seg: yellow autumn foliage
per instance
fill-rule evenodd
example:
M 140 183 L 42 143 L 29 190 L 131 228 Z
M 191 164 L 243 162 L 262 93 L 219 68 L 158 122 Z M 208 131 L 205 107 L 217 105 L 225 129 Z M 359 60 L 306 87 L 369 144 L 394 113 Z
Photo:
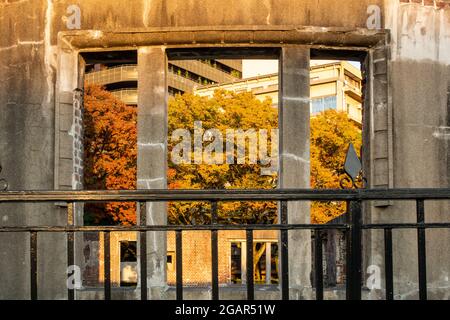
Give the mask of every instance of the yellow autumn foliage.
M 277 187 L 277 174 L 261 175 L 261 168 L 268 166 L 259 162 L 251 165 L 248 161 L 248 145 L 245 149 L 246 160 L 244 164 L 220 162 L 219 164 L 193 163 L 176 164 L 170 160 L 170 155 L 174 147 L 178 142 L 171 139 L 171 134 L 178 129 L 187 129 L 194 137 L 194 122 L 201 121 L 203 130 L 216 129 L 225 137 L 227 129 L 255 130 L 266 129 L 269 133 L 268 150 L 272 143 L 270 132 L 278 127 L 278 112 L 270 100 L 260 101 L 250 92 L 239 93 L 217 90 L 212 98 L 202 97 L 187 93 L 170 98 L 168 109 L 168 149 L 169 159 L 167 176 L 169 189 L 269 189 Z M 136 108 L 127 106 L 101 87 L 91 86 L 86 89 L 84 122 L 85 128 L 85 186 L 90 189 L 133 189 L 136 185 L 136 156 L 137 152 L 136 129 Z M 361 147 L 361 129 L 344 113 L 329 110 L 311 118 L 311 187 L 316 189 L 331 188 L 339 188 L 339 182 L 344 176 L 343 166 L 348 145 L 352 141 L 358 153 Z M 220 223 L 275 223 L 277 215 L 277 203 L 272 201 L 258 202 L 220 202 L 218 210 Z M 210 223 L 211 206 L 204 202 L 170 202 L 168 206 L 168 221 L 173 224 L 189 224 Z M 110 203 L 105 206 L 91 205 L 90 209 L 92 223 L 105 222 L 127 224 L 136 223 L 135 205 L 131 203 Z M 338 202 L 312 202 L 311 223 L 325 223 L 345 212 L 345 204 Z M 191 151 L 189 158 L 194 158 Z M 205 142 L 203 148 L 209 144 Z

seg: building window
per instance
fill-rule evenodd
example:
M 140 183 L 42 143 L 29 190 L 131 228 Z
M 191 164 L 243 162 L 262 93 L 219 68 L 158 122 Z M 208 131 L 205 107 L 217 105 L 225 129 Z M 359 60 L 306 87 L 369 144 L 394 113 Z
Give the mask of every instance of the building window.
M 330 96 L 326 97 L 318 98 L 313 98 L 311 101 L 311 114 L 315 114 L 331 109 L 337 109 L 337 101 L 336 96 Z
M 120 244 L 120 286 L 137 286 L 137 257 L 136 253 L 137 241 L 121 241 Z
M 167 255 L 167 271 L 174 271 L 175 269 L 175 252 L 168 252 Z
M 276 242 L 268 241 L 257 241 L 253 244 L 254 246 L 253 251 L 254 255 L 253 259 L 254 265 L 254 273 L 253 278 L 255 284 L 276 284 L 279 282 L 278 271 L 278 245 Z M 231 243 L 231 262 L 230 267 L 231 279 L 231 283 L 237 284 L 246 283 L 246 241 L 236 241 Z
M 242 251 L 242 243 L 240 242 L 234 242 L 236 243 L 231 243 L 231 282 L 234 283 L 242 283 L 242 274 L 241 269 L 242 261 L 241 257 Z
M 270 243 L 271 249 L 270 265 L 271 265 L 270 283 L 274 284 L 278 284 L 279 283 L 278 270 L 279 263 L 278 256 L 279 258 L 278 249 L 278 245 L 279 244 L 271 242 L 273 243 Z

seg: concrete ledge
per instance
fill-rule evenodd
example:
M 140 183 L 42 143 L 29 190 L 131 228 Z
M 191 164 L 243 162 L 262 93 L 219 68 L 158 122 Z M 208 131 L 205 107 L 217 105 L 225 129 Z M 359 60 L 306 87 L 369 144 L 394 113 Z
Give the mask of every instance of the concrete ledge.
M 219 298 L 222 300 L 246 300 L 246 287 L 242 285 L 228 285 L 219 287 Z M 255 300 L 281 300 L 281 294 L 277 285 L 257 285 L 255 288 Z M 211 300 L 211 287 L 184 287 L 183 292 L 184 300 Z M 112 293 L 111 295 L 113 300 L 140 300 L 140 288 L 132 287 L 122 287 L 120 288 L 112 288 Z M 100 300 L 104 299 L 104 293 L 103 288 L 88 288 L 76 291 L 76 299 L 81 300 Z M 428 288 L 428 300 L 446 300 L 450 299 L 450 287 L 443 285 L 440 286 L 436 285 Z M 346 300 L 346 295 L 345 286 L 341 285 L 331 288 L 324 288 L 324 300 Z M 362 287 L 362 300 L 385 300 L 385 294 L 383 289 L 371 290 Z M 296 289 L 291 289 L 291 300 L 315 300 L 315 289 L 304 287 L 300 295 L 296 299 L 294 298 Z M 394 300 L 418 300 L 419 297 L 418 290 L 413 290 L 409 292 L 401 294 L 395 294 Z M 167 286 L 162 297 L 165 300 L 176 300 L 176 290 L 174 286 Z
M 386 42 L 389 30 L 371 30 L 360 28 L 331 28 L 300 26 L 278 26 L 257 25 L 253 26 L 226 26 L 204 27 L 164 28 L 142 28 L 117 31 L 87 30 L 79 31 L 66 31 L 58 33 L 58 44 L 69 49 L 90 49 L 88 50 L 98 49 L 102 50 L 113 47 L 122 47 L 126 48 L 144 46 L 153 46 L 212 45 L 216 46 L 239 45 L 247 44 L 252 46 L 263 45 L 295 44 L 329 46 L 340 46 L 366 48 L 374 46 L 380 42 Z
M 246 300 L 246 287 L 243 285 L 227 285 L 219 287 L 219 300 Z M 281 300 L 281 293 L 277 285 L 257 285 L 255 288 L 255 300 Z M 211 287 L 183 287 L 183 296 L 184 300 L 211 300 Z M 124 287 L 122 288 L 112 288 L 111 295 L 113 300 L 140 300 L 140 288 L 134 287 Z M 104 293 L 103 288 L 85 288 L 87 289 L 77 290 L 76 294 L 77 300 L 100 300 L 104 299 Z M 324 288 L 324 299 L 329 300 L 345 300 L 345 287 L 340 286 L 335 288 Z M 291 289 L 291 300 L 294 296 L 298 296 L 297 300 L 315 300 L 315 289 L 310 288 L 303 288 L 301 295 L 295 295 L 294 289 Z M 162 300 L 176 300 L 176 288 L 173 286 L 167 286 L 162 295 Z M 368 298 L 367 292 L 365 292 L 364 299 Z

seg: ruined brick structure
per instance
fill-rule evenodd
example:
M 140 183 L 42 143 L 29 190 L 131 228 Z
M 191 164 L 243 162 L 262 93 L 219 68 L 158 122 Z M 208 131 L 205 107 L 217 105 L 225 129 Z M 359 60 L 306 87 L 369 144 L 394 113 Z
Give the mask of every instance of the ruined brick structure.
M 91 53 L 122 50 L 137 50 L 138 84 L 138 189 L 166 189 L 167 125 L 167 62 L 181 54 L 179 50 L 209 49 L 228 56 L 238 48 L 247 48 L 246 54 L 275 54 L 280 60 L 280 188 L 309 188 L 309 63 L 314 58 L 341 59 L 350 57 L 361 61 L 364 81 L 363 124 L 363 160 L 369 188 L 450 187 L 449 117 L 450 63 L 450 1 L 350 0 L 248 0 L 244 1 L 158 0 L 105 1 L 99 0 L 2 0 L 0 4 L 0 163 L 11 190 L 63 190 L 80 188 L 82 169 L 80 165 L 81 139 L 79 90 L 83 90 L 84 66 Z M 29 239 L 25 233 L 1 234 L 0 239 L 0 298 L 29 298 Z M 65 234 L 39 234 L 38 297 L 42 299 L 65 299 L 67 295 L 67 243 Z M 397 230 L 393 233 L 395 298 L 417 298 L 417 233 L 413 230 Z M 447 299 L 450 295 L 450 269 L 449 230 L 427 230 L 428 293 L 430 298 Z M 66 225 L 69 207 L 62 203 L 26 204 L 2 203 L 0 207 L 0 224 L 9 226 L 32 225 Z M 291 299 L 307 299 L 312 297 L 310 232 L 290 231 L 289 280 Z M 149 299 L 173 298 L 174 290 L 167 282 L 166 261 L 166 236 L 148 231 L 148 243 L 147 265 Z M 415 207 L 413 202 L 375 201 L 366 205 L 364 220 L 375 223 L 412 221 Z M 364 272 L 371 266 L 383 266 L 383 236 L 378 232 L 364 232 Z M 166 224 L 165 203 L 147 203 L 146 223 L 150 225 Z M 427 205 L 427 221 L 448 222 L 448 203 L 430 201 Z M 293 202 L 288 207 L 290 223 L 309 223 L 309 205 Z M 364 298 L 378 299 L 384 295 L 384 280 L 380 288 L 364 291 Z M 115 290 L 112 298 L 137 298 L 136 290 Z M 77 299 L 103 297 L 98 291 L 78 290 Z M 77 265 L 85 264 L 81 239 L 76 239 Z M 209 290 L 192 290 L 185 297 L 210 298 Z M 245 298 L 244 292 L 223 289 L 222 297 Z M 74 207 L 74 224 L 82 225 L 82 207 Z M 279 291 L 260 291 L 256 297 L 277 298 Z

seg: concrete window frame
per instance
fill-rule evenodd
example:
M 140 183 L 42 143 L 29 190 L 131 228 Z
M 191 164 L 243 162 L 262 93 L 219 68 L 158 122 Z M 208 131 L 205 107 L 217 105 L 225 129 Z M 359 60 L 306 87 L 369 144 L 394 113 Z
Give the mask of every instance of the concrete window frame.
M 389 30 L 374 30 L 343 28 L 326 28 L 291 26 L 235 26 L 229 27 L 159 28 L 112 31 L 89 30 L 83 31 L 66 31 L 58 33 L 57 50 L 58 64 L 55 89 L 56 132 L 55 137 L 55 174 L 54 183 L 55 189 L 76 189 L 77 185 L 68 169 L 73 161 L 71 150 L 65 150 L 72 140 L 72 132 L 74 93 L 83 87 L 84 63 L 80 53 L 84 52 L 132 50 L 149 47 L 162 49 L 211 47 L 222 48 L 244 46 L 253 48 L 264 47 L 275 47 L 284 48 L 292 46 L 304 46 L 311 49 L 311 58 L 321 52 L 320 57 L 351 57 L 360 52 L 367 55 L 363 64 L 367 79 L 364 104 L 372 116 L 366 116 L 364 123 L 370 131 L 364 141 L 370 145 L 367 151 L 371 155 L 366 157 L 371 164 L 364 167 L 376 168 L 367 174 L 372 187 L 393 187 L 392 156 L 392 111 L 389 90 L 389 77 L 388 70 L 390 57 L 389 48 Z
M 58 62 L 55 91 L 55 189 L 77 189 L 81 187 L 79 161 L 80 147 L 79 133 L 75 129 L 80 122 L 77 111 L 82 103 L 79 90 L 83 88 L 84 63 L 81 53 L 86 52 L 138 50 L 138 68 L 145 68 L 138 80 L 147 90 L 138 97 L 138 117 L 143 125 L 158 126 L 158 132 L 153 136 L 143 138 L 140 142 L 138 120 L 138 188 L 165 188 L 166 153 L 167 99 L 166 81 L 167 49 L 219 48 L 225 50 L 230 47 L 265 48 L 280 48 L 281 93 L 279 102 L 280 124 L 280 173 L 281 187 L 309 187 L 309 160 L 296 167 L 297 159 L 309 159 L 309 124 L 301 128 L 299 133 L 307 143 L 301 145 L 289 135 L 283 134 L 283 130 L 296 124 L 288 121 L 293 113 L 300 117 L 309 116 L 309 60 L 313 55 L 336 57 L 342 55 L 348 58 L 355 53 L 363 58 L 362 63 L 365 78 L 363 127 L 367 128 L 364 132 L 364 165 L 370 187 L 377 188 L 393 187 L 393 175 L 392 102 L 389 91 L 389 31 L 346 28 L 328 28 L 293 26 L 233 26 L 135 29 L 112 31 L 90 30 L 59 32 L 57 44 L 57 56 Z M 147 272 L 153 286 L 149 292 L 149 297 L 161 297 L 166 281 L 166 265 L 156 261 L 165 261 L 166 242 L 160 239 L 155 243 L 147 244 L 160 249 L 151 258 Z M 293 297 L 297 297 L 304 288 L 310 288 L 308 267 L 289 261 L 291 274 L 301 274 L 290 280 Z M 163 206 L 149 203 L 147 207 L 147 221 L 157 224 L 166 224 Z M 303 204 L 291 203 L 288 211 L 303 211 L 303 217 L 290 217 L 290 223 L 305 223 L 310 211 Z M 83 224 L 82 209 L 74 204 L 75 224 Z M 308 179 L 291 181 L 297 172 L 308 173 Z M 159 148 L 156 156 L 144 151 L 144 145 Z M 288 85 L 301 77 L 302 88 L 290 85 Z M 148 163 L 149 159 L 153 161 L 149 168 L 140 168 L 140 163 Z M 310 255 L 307 251 L 300 251 L 289 256 Z M 374 205 L 385 206 L 390 204 L 383 202 Z M 299 108 L 307 110 L 298 115 Z M 161 77 L 153 77 L 156 71 Z
M 241 243 L 241 284 L 246 284 L 246 264 L 247 256 L 246 252 L 247 240 L 244 238 L 234 238 L 228 240 L 228 245 L 231 247 L 233 243 Z M 280 245 L 278 240 L 262 238 L 257 238 L 259 239 L 255 239 L 253 243 L 261 243 L 273 245 L 272 244 Z M 229 283 L 231 283 L 232 272 L 231 271 L 232 262 L 232 258 L 230 254 L 228 263 L 229 267 Z M 268 252 L 272 253 L 271 252 L 271 247 L 269 250 L 266 246 L 266 257 Z M 279 280 L 282 277 L 278 277 Z M 270 280 L 271 275 L 268 279 Z M 278 249 L 278 253 L 280 252 Z M 267 267 L 267 262 L 266 265 Z

